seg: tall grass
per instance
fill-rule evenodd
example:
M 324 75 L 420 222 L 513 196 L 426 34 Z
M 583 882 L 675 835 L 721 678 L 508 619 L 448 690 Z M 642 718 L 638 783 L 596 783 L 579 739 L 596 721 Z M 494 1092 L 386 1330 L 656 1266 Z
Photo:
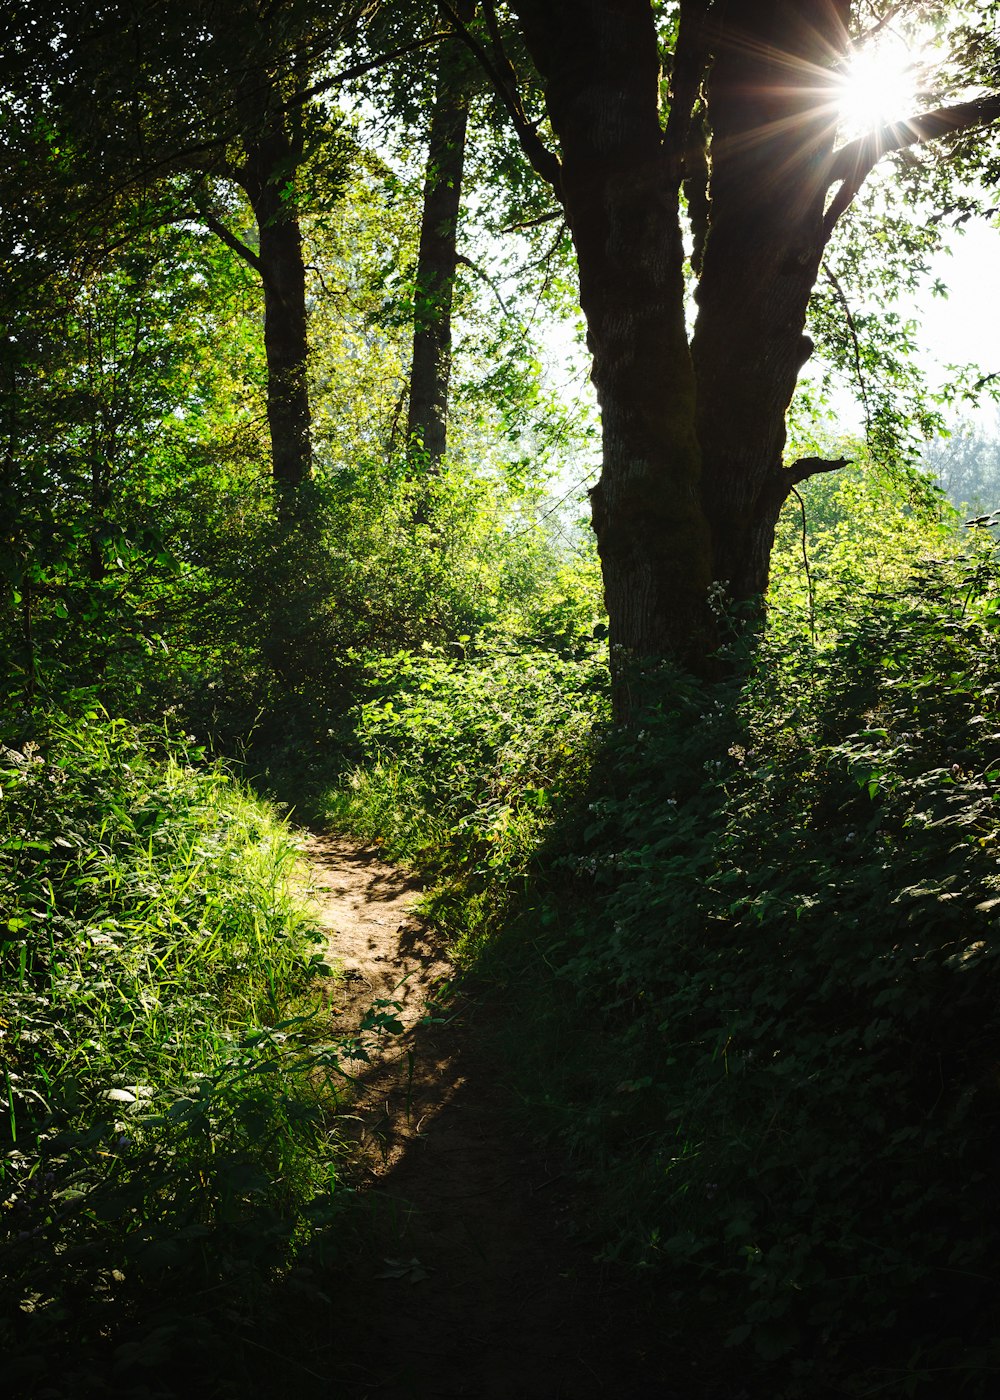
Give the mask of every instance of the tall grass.
M 0 1134 L 0 1214 L 5 1266 L 0 1289 L 0 1345 L 14 1393 L 99 1394 L 111 1373 L 123 1394 L 155 1370 L 196 1364 L 204 1385 L 215 1363 L 234 1376 L 233 1337 L 246 1329 L 258 1300 L 337 1199 L 337 1148 L 325 1085 L 335 1062 L 318 1049 L 307 989 L 318 969 L 314 931 L 292 888 L 297 848 L 283 820 L 182 737 L 138 729 L 92 710 L 79 718 L 22 719 L 0 751 L 0 1021 L 5 1119 Z

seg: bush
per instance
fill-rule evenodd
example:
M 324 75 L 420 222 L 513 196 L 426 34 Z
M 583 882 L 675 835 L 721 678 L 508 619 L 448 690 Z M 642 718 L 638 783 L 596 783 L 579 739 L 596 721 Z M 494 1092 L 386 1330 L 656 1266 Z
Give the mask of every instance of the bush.
M 802 538 L 791 531 L 777 569 L 768 634 L 729 682 L 706 686 L 664 665 L 637 679 L 652 698 L 636 728 L 608 726 L 606 673 L 596 656 L 478 652 L 450 660 L 431 652 L 388 659 L 375 673 L 376 695 L 354 715 L 363 761 L 327 802 L 327 815 L 419 863 L 436 881 L 430 904 L 469 962 L 503 989 L 509 1026 L 502 1052 L 538 1133 L 554 1135 L 600 1188 L 593 1218 L 577 1224 L 595 1250 L 655 1275 L 666 1313 L 724 1391 L 748 1387 L 762 1397 L 991 1394 L 1000 1357 L 995 1340 L 997 1219 L 991 1172 L 1000 1143 L 996 911 L 1000 910 L 997 804 L 1000 799 L 1000 572 L 988 537 L 971 545 L 950 533 L 934 499 L 887 502 L 874 555 L 868 526 L 878 521 L 878 490 L 856 477 L 826 496 L 811 547 L 811 580 L 793 565 Z
M 584 839 L 562 863 L 561 907 L 579 889 L 576 917 L 549 911 L 556 932 L 534 936 L 568 1007 L 545 1034 L 600 1058 L 587 1066 L 578 1054 L 534 1053 L 548 1079 L 530 1087 L 575 1152 L 610 1180 L 605 1250 L 661 1272 L 687 1331 L 737 1350 L 732 1365 L 745 1374 L 749 1348 L 765 1394 L 987 1394 L 1000 1359 L 995 1342 L 997 1216 L 991 1171 L 1000 1140 L 995 1047 L 1000 1033 L 995 922 L 1000 896 L 997 846 L 1000 752 L 996 678 L 1000 653 L 998 568 L 989 555 L 925 565 L 902 586 L 857 600 L 840 636 L 823 651 L 773 638 L 748 685 L 724 691 L 659 683 L 672 700 L 647 716 L 644 733 L 619 735 L 604 752 Z
M 368 674 L 373 696 L 353 713 L 354 742 L 363 760 L 319 804 L 324 819 L 384 844 L 390 854 L 415 862 L 436 884 L 427 906 L 437 925 L 458 940 L 457 953 L 463 957 L 496 927 L 535 866 L 540 843 L 562 820 L 588 777 L 595 724 L 607 715 L 605 669 L 592 643 L 577 660 L 546 651 L 508 651 L 484 646 L 459 660 L 432 651 L 405 653 L 370 664 Z

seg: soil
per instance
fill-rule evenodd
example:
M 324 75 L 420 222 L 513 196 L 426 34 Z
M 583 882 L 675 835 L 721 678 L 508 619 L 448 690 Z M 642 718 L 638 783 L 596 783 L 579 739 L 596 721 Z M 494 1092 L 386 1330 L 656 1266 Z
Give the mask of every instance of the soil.
M 360 1150 L 364 1246 L 352 1264 L 348 1297 L 339 1296 L 322 1372 L 332 1386 L 323 1393 L 347 1400 L 598 1400 L 706 1400 L 688 1361 L 660 1348 L 664 1302 L 624 1271 L 597 1262 L 580 1236 L 588 1215 L 587 1197 L 564 1160 L 518 1131 L 512 1112 L 507 1068 L 499 1059 L 487 1009 L 458 987 L 442 940 L 414 913 L 420 890 L 412 877 L 383 863 L 378 853 L 332 837 L 313 837 L 308 844 L 319 921 L 328 934 L 327 960 L 343 975 L 331 982 L 330 1013 L 339 1030 L 352 1031 L 379 1000 L 403 1022 L 404 1032 L 385 1037 L 366 1063 L 356 1063 L 357 1091 L 348 1122 Z

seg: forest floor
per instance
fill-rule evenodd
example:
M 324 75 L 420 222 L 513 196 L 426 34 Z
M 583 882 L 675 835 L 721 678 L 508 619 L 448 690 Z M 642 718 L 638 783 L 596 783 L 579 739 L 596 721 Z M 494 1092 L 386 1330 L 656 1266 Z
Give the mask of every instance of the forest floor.
M 623 1270 L 596 1262 L 584 1241 L 589 1209 L 586 1193 L 553 1149 L 524 1137 L 511 1111 L 510 1075 L 496 1048 L 489 1007 L 455 986 L 455 973 L 439 938 L 413 912 L 420 890 L 412 878 L 381 861 L 378 852 L 329 836 L 310 838 L 307 848 L 319 921 L 328 938 L 327 959 L 342 975 L 331 982 L 329 1011 L 338 1031 L 351 1031 L 378 999 L 396 1004 L 405 1032 L 387 1036 L 368 1064 L 356 1063 L 357 1088 L 347 1125 L 360 1150 L 360 1245 L 349 1269 L 349 1288 L 338 1287 L 328 1339 L 318 1338 L 312 1369 L 322 1371 L 336 1400 L 452 1400 L 590 1400 L 627 1396 L 636 1400 L 704 1400 L 710 1391 L 696 1380 L 690 1361 L 660 1347 L 664 1319 L 654 1291 Z

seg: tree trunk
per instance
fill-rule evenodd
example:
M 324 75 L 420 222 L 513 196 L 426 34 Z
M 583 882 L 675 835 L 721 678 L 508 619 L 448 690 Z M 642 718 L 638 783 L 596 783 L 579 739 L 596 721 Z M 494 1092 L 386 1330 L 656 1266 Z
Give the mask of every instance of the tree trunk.
M 602 413 L 603 461 L 601 480 L 592 493 L 593 519 L 603 571 L 614 671 L 629 657 L 673 657 L 696 668 L 711 646 L 712 618 L 705 600 L 714 573 L 711 540 L 700 497 L 701 453 L 695 430 L 696 387 L 684 320 L 684 254 L 679 216 L 679 177 L 665 169 L 658 106 L 659 58 L 651 8 L 646 1 L 519 5 L 531 53 L 545 81 L 547 108 L 560 143 L 562 163 L 560 194 L 575 244 L 594 380 Z
M 107 511 L 110 501 L 110 487 L 106 459 L 100 454 L 100 445 L 92 440 L 90 474 L 90 524 L 88 570 L 89 578 L 92 583 L 102 583 L 107 573 L 104 552 L 104 542 L 107 529 Z
M 259 240 L 258 264 L 264 292 L 264 337 L 267 372 L 267 411 L 272 450 L 273 476 L 277 484 L 294 488 L 311 476 L 311 421 L 307 377 L 308 350 L 305 271 L 301 230 L 294 201 L 286 196 L 286 183 L 298 162 L 290 140 L 280 127 L 263 136 L 248 136 L 244 138 L 245 162 L 239 174 L 258 224 Z
M 834 120 L 816 102 L 817 77 L 846 43 L 847 0 L 742 0 L 708 7 L 702 0 L 685 0 L 672 74 L 673 106 L 665 128 L 659 112 L 660 56 L 651 0 L 513 0 L 529 49 L 544 81 L 547 109 L 561 149 L 557 188 L 573 235 L 603 428 L 603 472 L 592 501 L 609 617 L 613 672 L 623 673 L 619 658 L 671 658 L 690 670 L 711 675 L 716 637 L 712 585 L 739 602 L 762 596 L 777 516 L 796 475 L 782 466 L 786 414 L 801 366 L 812 349 L 802 330 L 825 241 L 823 207 L 834 134 Z M 685 261 L 680 214 L 680 185 L 698 168 L 710 173 L 707 240 L 698 240 L 697 318 L 690 347 L 685 318 Z M 707 100 L 711 162 L 697 148 L 699 103 Z
M 713 56 L 706 87 L 712 127 L 710 222 L 696 298 L 698 309 L 691 350 L 698 387 L 697 432 L 703 455 L 702 500 L 713 539 L 714 575 L 737 602 L 761 597 L 766 589 L 776 520 L 794 479 L 783 465 L 787 412 L 800 372 L 813 347 L 803 328 L 826 241 L 823 212 L 835 127 L 829 106 L 817 98 L 818 78 L 845 44 L 849 5 L 839 0 L 815 0 L 808 6 L 789 0 L 746 0 L 709 35 Z
M 436 472 L 446 451 L 452 337 L 451 322 L 457 259 L 457 242 L 468 116 L 470 63 L 465 47 L 456 38 L 442 41 L 438 54 L 435 95 L 430 124 L 414 302 L 414 328 L 409 400 L 408 441 L 423 469 Z

